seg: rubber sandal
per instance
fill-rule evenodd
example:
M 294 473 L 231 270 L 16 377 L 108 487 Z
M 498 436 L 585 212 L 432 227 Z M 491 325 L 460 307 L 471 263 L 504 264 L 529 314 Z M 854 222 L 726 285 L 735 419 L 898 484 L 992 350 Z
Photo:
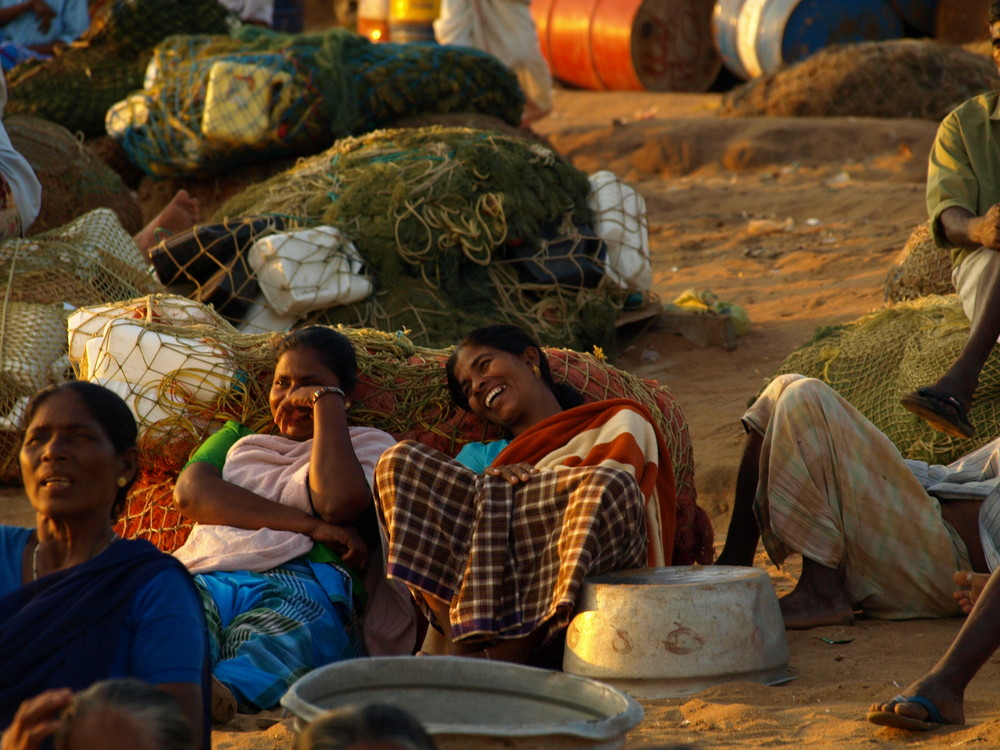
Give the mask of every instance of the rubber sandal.
M 932 701 L 919 695 L 909 696 L 897 695 L 892 700 L 895 704 L 906 703 L 912 703 L 922 706 L 927 712 L 929 720 L 921 720 L 899 714 L 894 711 L 870 711 L 867 715 L 867 720 L 874 724 L 915 731 L 931 731 L 947 725 L 940 712 Z
M 953 437 L 964 438 L 975 437 L 975 430 L 968 419 L 966 409 L 959 400 L 947 394 L 923 387 L 902 397 L 899 401 L 904 408 L 928 422 L 935 429 Z

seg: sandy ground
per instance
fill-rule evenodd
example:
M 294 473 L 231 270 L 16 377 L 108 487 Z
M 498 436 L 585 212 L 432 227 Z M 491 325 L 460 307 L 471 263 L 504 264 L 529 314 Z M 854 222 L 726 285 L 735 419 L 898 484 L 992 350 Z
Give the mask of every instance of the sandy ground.
M 792 349 L 807 339 L 817 327 L 849 321 L 882 305 L 884 274 L 914 227 L 925 219 L 923 196 L 926 157 L 936 125 L 922 120 L 782 119 L 720 120 L 712 114 L 718 95 L 557 92 L 555 111 L 534 128 L 585 172 L 608 167 L 635 185 L 647 200 L 654 267 L 654 292 L 667 302 L 688 288 L 706 289 L 747 309 L 753 326 L 733 351 L 696 346 L 680 336 L 651 329 L 629 332 L 616 363 L 623 368 L 667 385 L 677 397 L 689 423 L 694 445 L 699 502 L 712 514 L 720 542 L 725 530 L 742 438 L 738 417 L 763 383 Z M 1000 664 L 990 662 L 967 693 L 968 728 L 951 728 L 924 736 L 877 728 L 863 720 L 871 701 L 890 697 L 932 665 L 962 625 L 960 619 L 898 623 L 864 620 L 850 628 L 827 628 L 788 634 L 794 681 L 776 688 L 740 682 L 720 685 L 685 699 L 645 701 L 646 718 L 629 736 L 629 749 L 679 742 L 702 748 L 748 748 L 809 745 L 816 748 L 857 746 L 1000 746 Z M 290 747 L 289 724 L 269 715 L 242 717 L 215 732 L 215 748 L 248 750 Z M 0 522 L 30 524 L 33 520 L 20 493 L 10 490 L 0 497 Z M 793 586 L 797 564 L 779 572 L 758 554 L 758 564 L 768 569 L 779 594 Z M 173 190 L 147 191 L 145 207 L 150 216 Z

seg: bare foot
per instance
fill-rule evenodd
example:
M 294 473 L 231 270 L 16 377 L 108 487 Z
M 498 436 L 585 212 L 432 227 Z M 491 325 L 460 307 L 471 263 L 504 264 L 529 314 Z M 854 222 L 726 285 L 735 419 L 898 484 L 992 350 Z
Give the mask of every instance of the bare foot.
M 164 238 L 185 231 L 200 221 L 200 207 L 197 199 L 190 196 L 186 190 L 181 189 L 175 195 L 169 204 L 133 238 L 137 245 L 147 257 L 151 248 Z
M 989 579 L 989 574 L 981 573 L 965 570 L 958 570 L 953 576 L 953 581 L 960 588 L 953 593 L 953 597 L 958 601 L 964 613 L 968 615 L 981 594 Z
M 965 724 L 963 703 L 964 699 L 964 692 L 953 688 L 944 680 L 937 677 L 934 673 L 930 673 L 901 691 L 901 697 L 920 696 L 932 702 L 940 713 L 944 724 Z M 923 706 L 914 702 L 898 702 L 894 699 L 887 702 L 872 704 L 870 711 L 893 712 L 902 716 L 923 721 L 929 721 L 928 710 Z
M 779 604 L 786 629 L 796 630 L 833 625 L 852 625 L 854 621 L 854 609 L 844 593 L 821 596 L 812 590 L 798 588 L 779 600 Z

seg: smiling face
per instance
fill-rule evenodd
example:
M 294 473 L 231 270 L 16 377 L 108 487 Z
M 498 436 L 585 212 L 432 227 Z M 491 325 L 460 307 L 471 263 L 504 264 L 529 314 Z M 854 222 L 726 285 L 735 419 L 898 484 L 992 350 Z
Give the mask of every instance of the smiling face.
M 312 410 L 306 407 L 285 410 L 279 421 L 278 409 L 283 401 L 292 393 L 301 388 L 307 387 L 314 390 L 322 386 L 341 386 L 338 376 L 322 363 L 321 359 L 315 350 L 304 348 L 287 350 L 277 361 L 269 397 L 270 410 L 282 435 L 291 439 L 302 441 L 313 437 L 313 417 Z
M 121 455 L 117 454 L 111 440 L 78 394 L 63 390 L 48 396 L 36 409 L 28 426 L 20 454 L 20 463 L 25 491 L 37 514 L 50 518 L 63 520 L 91 516 L 102 520 L 110 518 L 118 490 L 119 476 L 131 481 L 136 469 L 136 451 L 131 447 Z
M 455 378 L 473 413 L 485 420 L 505 428 L 515 437 L 539 421 L 562 410 L 547 384 L 533 371 L 539 361 L 539 352 L 530 346 L 521 355 L 514 355 L 489 346 L 468 344 L 457 351 L 454 369 Z
M 1000 20 L 991 24 L 990 29 L 990 35 L 992 44 L 991 51 L 991 55 L 995 65 L 1000 72 Z

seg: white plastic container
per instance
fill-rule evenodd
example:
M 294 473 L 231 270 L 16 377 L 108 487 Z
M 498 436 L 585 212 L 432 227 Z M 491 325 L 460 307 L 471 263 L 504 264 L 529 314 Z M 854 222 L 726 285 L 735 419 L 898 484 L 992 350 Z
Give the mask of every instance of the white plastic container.
M 291 329 L 299 318 L 299 316 L 278 313 L 271 308 L 263 297 L 258 297 L 251 305 L 244 317 L 244 322 L 238 329 L 241 333 L 252 334 L 287 331 Z
M 275 109 L 278 105 L 281 89 L 291 83 L 291 76 L 286 72 L 280 71 L 276 72 L 263 64 L 238 62 L 233 60 L 220 60 L 213 63 L 209 71 L 202 121 L 202 132 L 206 138 L 234 145 L 253 145 L 277 138 Z M 281 58 L 275 54 L 274 59 L 280 62 Z
M 657 699 L 690 695 L 712 685 L 732 681 L 752 681 L 775 685 L 788 680 L 789 651 L 777 597 L 766 571 L 754 568 L 729 566 L 680 566 L 619 571 L 585 579 L 578 598 L 575 615 L 568 627 L 562 668 L 568 673 L 599 679 L 640 698 Z
M 649 245 L 647 211 L 645 201 L 635 189 L 623 182 L 610 171 L 603 170 L 590 175 L 591 191 L 588 197 L 588 205 L 595 213 L 594 229 L 598 236 L 604 239 L 608 247 L 608 274 L 620 287 L 631 290 L 649 291 L 652 284 L 652 271 Z
M 266 236 L 254 242 L 249 251 L 248 258 L 262 292 L 271 308 L 279 314 L 300 316 L 308 312 L 360 301 L 372 293 L 372 281 L 362 273 L 364 264 L 353 243 L 345 239 L 339 229 L 327 225 L 314 228 L 299 230 Z
M 141 128 L 149 122 L 150 114 L 150 105 L 149 98 L 142 91 L 130 95 L 125 99 L 111 105 L 106 113 L 105 120 L 106 131 L 113 139 L 122 140 L 129 128 Z
M 4 340 L 2 367 L 3 373 L 25 389 L 34 392 L 54 382 L 60 382 L 66 378 L 55 379 L 53 373 L 64 354 L 65 328 L 66 324 L 62 310 L 56 305 L 16 302 L 9 302 L 5 314 L 5 329 L 8 333 Z

